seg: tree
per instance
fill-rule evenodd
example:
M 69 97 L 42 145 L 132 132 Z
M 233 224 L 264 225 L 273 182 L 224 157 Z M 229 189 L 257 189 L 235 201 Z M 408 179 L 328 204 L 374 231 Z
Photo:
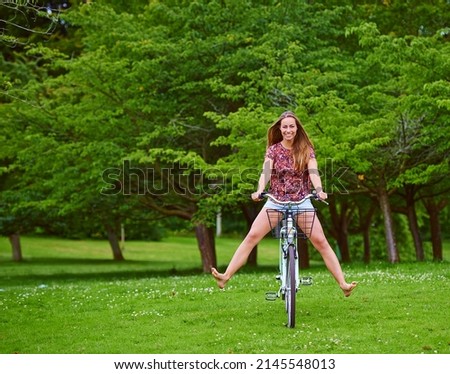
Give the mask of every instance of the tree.
M 349 236 L 357 231 L 364 234 L 364 259 L 370 259 L 368 234 L 371 219 L 383 213 L 389 260 L 399 261 L 394 213 L 411 207 L 409 202 L 399 204 L 399 191 L 408 191 L 408 198 L 420 202 L 441 173 L 448 171 L 448 137 L 442 129 L 448 118 L 447 50 L 445 31 L 432 36 L 382 35 L 375 25 L 359 22 L 366 14 L 379 15 L 380 7 L 366 4 L 353 8 L 345 3 L 329 7 L 325 2 L 270 1 L 259 4 L 236 1 L 151 1 L 144 7 L 118 2 L 113 6 L 101 1 L 75 8 L 63 17 L 70 25 L 70 42 L 59 44 L 36 45 L 27 50 L 25 74 L 16 64 L 2 78 L 5 85 L 1 135 L 11 144 L 8 153 L 0 154 L 2 171 L 10 182 L 3 185 L 6 193 L 15 188 L 20 207 L 34 210 L 41 220 L 86 217 L 93 227 L 101 227 L 108 233 L 115 258 L 120 258 L 117 241 L 120 224 L 134 215 L 175 216 L 191 223 L 197 235 L 204 271 L 215 265 L 215 247 L 212 227 L 216 210 L 242 206 L 248 212 L 248 195 L 255 188 L 264 154 L 267 126 L 285 109 L 295 110 L 312 136 L 331 197 L 336 202 L 329 212 L 332 224 L 330 232 L 337 241 L 344 261 L 350 261 Z M 399 3 L 391 2 L 381 8 L 394 20 L 392 11 Z M 418 231 L 413 211 L 409 210 L 411 231 Z M 422 154 L 428 154 L 428 167 L 424 167 Z M 334 168 L 327 170 L 330 157 Z M 2 66 L 11 66 L 3 59 Z
M 0 27 L 2 31 L 0 35 L 0 43 L 3 43 L 9 47 L 13 47 L 25 45 L 35 38 L 39 39 L 52 36 L 56 30 L 64 30 L 64 22 L 61 22 L 60 13 L 68 8 L 70 5 L 68 1 L 57 1 L 47 2 L 45 5 L 35 0 L 33 1 L 3 1 L 0 5 Z
M 423 259 L 423 251 L 418 233 L 417 216 L 415 212 L 415 186 L 432 183 L 434 175 L 438 175 L 447 169 L 448 138 L 441 129 L 448 116 L 448 108 L 431 103 L 436 100 L 440 102 L 444 96 L 428 98 L 429 86 L 441 85 L 446 64 L 444 56 L 449 55 L 440 31 L 434 38 L 414 37 L 394 38 L 375 34 L 367 29 L 360 41 L 372 50 L 361 63 L 362 67 L 366 61 L 372 72 L 376 72 L 377 81 L 363 86 L 361 92 L 370 95 L 368 102 L 376 108 L 383 104 L 383 109 L 378 110 L 378 114 L 384 115 L 384 119 L 369 122 L 384 139 L 383 153 L 378 153 L 371 166 L 381 162 L 381 168 L 375 169 L 375 176 L 382 176 L 376 192 L 380 201 L 380 205 L 385 217 L 388 248 L 391 261 L 397 261 L 393 232 L 389 227 L 391 223 L 390 217 L 389 191 L 394 192 L 399 185 L 403 185 L 406 192 L 405 196 L 410 228 L 415 240 L 417 260 Z M 364 81 L 367 82 L 366 75 L 369 69 L 365 68 Z M 381 139 L 375 133 L 373 139 Z M 383 127 L 375 126 L 382 123 Z M 377 69 L 383 66 L 383 71 Z M 432 142 L 430 137 L 436 138 Z M 423 122 L 429 122 L 426 126 Z M 382 82 L 377 80 L 383 78 Z

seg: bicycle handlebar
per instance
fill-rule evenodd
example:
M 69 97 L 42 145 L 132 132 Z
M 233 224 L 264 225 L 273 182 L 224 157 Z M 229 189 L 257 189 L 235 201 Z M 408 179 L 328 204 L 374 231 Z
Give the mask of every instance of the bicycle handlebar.
M 267 192 L 262 192 L 259 196 L 260 199 L 267 198 L 271 199 L 273 201 L 278 204 L 283 205 L 298 205 L 302 203 L 308 199 L 313 199 L 321 202 L 327 205 L 329 205 L 329 203 L 318 196 L 316 192 L 311 193 L 305 196 L 305 197 L 298 201 L 283 201 L 279 200 L 273 196 L 273 195 Z

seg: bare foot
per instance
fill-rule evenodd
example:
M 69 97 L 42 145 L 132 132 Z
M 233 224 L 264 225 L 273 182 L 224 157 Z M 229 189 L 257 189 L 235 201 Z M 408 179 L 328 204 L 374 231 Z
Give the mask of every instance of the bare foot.
M 349 297 L 351 294 L 353 290 L 354 290 L 358 283 L 354 281 L 350 284 L 346 284 L 343 288 L 342 286 L 341 288 L 344 293 L 344 296 L 347 297 Z
M 213 276 L 216 280 L 217 284 L 220 289 L 223 289 L 228 280 L 224 274 L 218 272 L 215 268 L 211 268 L 211 272 Z

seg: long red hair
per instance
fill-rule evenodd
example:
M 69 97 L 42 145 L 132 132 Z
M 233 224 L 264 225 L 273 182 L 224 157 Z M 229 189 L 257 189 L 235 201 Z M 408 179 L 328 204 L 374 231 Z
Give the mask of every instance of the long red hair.
M 280 116 L 271 126 L 268 130 L 267 137 L 267 148 L 274 144 L 281 142 L 283 139 L 280 128 L 281 122 L 284 118 L 290 117 L 294 118 L 297 127 L 297 131 L 293 143 L 292 153 L 294 161 L 294 168 L 298 171 L 302 171 L 306 169 L 310 158 L 311 150 L 313 149 L 313 145 L 297 116 L 291 111 L 285 111 Z

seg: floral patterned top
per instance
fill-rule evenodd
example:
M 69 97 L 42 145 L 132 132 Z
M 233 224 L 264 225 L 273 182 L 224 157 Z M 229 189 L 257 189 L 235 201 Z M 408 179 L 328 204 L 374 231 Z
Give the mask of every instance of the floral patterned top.
M 273 166 L 270 183 L 270 193 L 274 195 L 278 200 L 285 201 L 299 201 L 310 192 L 311 186 L 308 170 L 298 171 L 294 170 L 294 161 L 291 155 L 291 150 L 284 148 L 280 142 L 269 147 L 266 152 L 266 158 L 273 160 Z M 315 158 L 314 150 L 311 147 L 310 157 Z

